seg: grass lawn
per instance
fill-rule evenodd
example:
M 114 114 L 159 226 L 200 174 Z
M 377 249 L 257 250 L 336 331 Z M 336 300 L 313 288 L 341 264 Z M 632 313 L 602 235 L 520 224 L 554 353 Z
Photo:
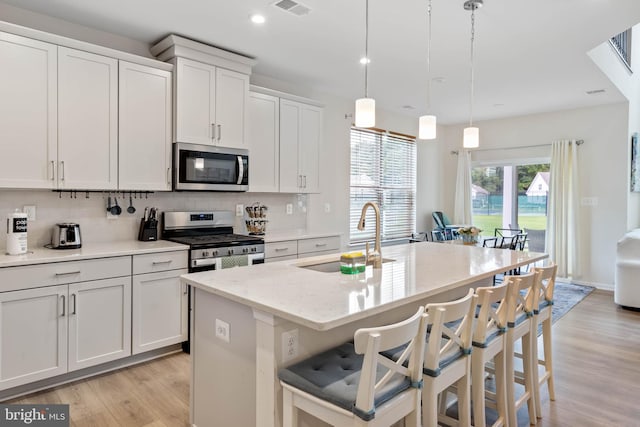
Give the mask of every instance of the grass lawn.
M 483 230 L 481 235 L 488 236 L 493 236 L 495 228 L 503 228 L 501 215 L 473 215 L 473 225 Z M 546 229 L 547 221 L 547 217 L 542 215 L 536 216 L 519 216 L 519 228 L 526 228 L 542 230 Z

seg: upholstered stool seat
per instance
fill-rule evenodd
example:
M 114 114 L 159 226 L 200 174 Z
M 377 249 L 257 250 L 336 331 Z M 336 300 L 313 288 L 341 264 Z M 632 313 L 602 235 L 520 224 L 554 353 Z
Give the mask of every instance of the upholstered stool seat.
M 354 344 L 349 342 L 312 357 L 294 365 L 279 371 L 279 377 L 282 382 L 295 387 L 300 390 L 332 403 L 348 411 L 352 411 L 356 415 L 366 421 L 371 420 L 376 413 L 365 413 L 357 410 L 355 405 L 363 360 L 363 355 L 355 353 Z M 408 377 L 397 374 L 375 395 L 374 406 L 379 406 L 396 395 L 412 386 Z M 379 366 L 376 373 L 376 382 L 380 380 L 387 370 Z M 403 348 L 398 355 L 402 353 Z

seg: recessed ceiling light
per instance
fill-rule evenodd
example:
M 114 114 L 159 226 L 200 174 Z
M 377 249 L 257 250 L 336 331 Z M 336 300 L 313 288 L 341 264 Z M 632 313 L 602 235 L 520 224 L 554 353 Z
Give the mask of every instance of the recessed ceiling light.
M 362 57 L 359 61 L 362 65 L 367 64 L 371 62 L 371 60 L 370 59 L 366 57 Z
M 253 14 L 251 15 L 250 16 L 250 20 L 255 24 L 261 24 L 265 23 L 266 20 L 264 16 L 259 14 Z

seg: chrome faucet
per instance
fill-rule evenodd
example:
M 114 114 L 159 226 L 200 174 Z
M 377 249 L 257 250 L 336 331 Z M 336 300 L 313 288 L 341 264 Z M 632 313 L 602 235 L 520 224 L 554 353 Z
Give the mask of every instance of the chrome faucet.
M 378 205 L 374 202 L 366 202 L 363 206 L 360 219 L 357 228 L 360 230 L 364 230 L 365 226 L 365 216 L 368 207 L 372 207 L 375 213 L 376 226 L 375 237 L 375 243 L 374 250 L 370 252 L 369 242 L 366 243 L 366 265 L 372 265 L 376 269 L 382 268 L 381 241 L 381 233 L 380 226 L 381 228 L 380 211 Z

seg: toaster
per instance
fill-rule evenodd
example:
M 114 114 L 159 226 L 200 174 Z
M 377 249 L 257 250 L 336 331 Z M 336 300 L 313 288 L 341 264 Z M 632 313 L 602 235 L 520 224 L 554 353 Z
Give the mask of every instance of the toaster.
M 55 249 L 74 249 L 81 248 L 81 236 L 79 224 L 71 223 L 59 223 L 54 226 L 52 236 L 51 247 Z

